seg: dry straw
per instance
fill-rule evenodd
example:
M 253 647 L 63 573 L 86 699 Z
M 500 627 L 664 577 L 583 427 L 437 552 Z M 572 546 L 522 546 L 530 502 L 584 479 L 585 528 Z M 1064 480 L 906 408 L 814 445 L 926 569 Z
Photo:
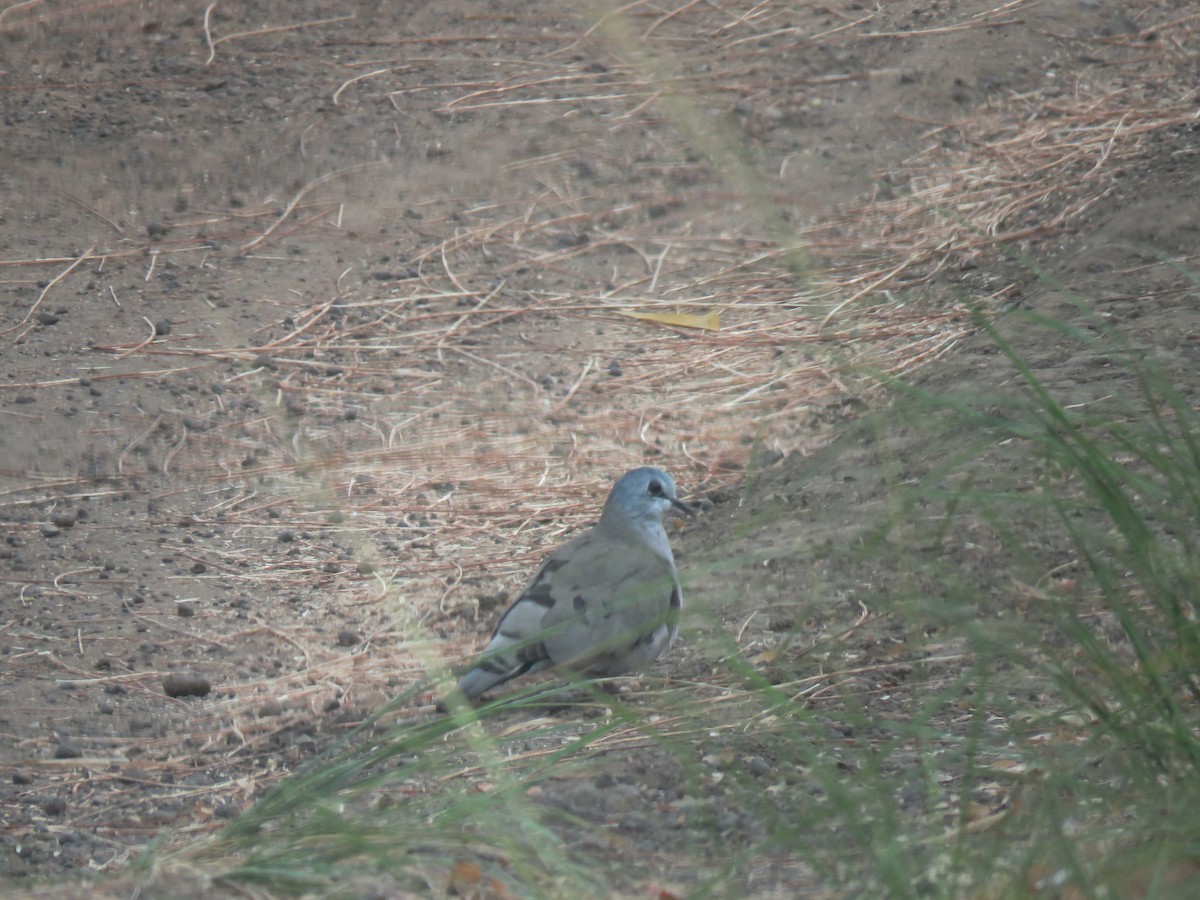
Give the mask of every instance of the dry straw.
M 1196 122 L 1195 94 L 1177 80 L 1174 54 L 1200 41 L 1193 16 L 1158 26 L 1159 40 L 1124 67 L 1066 91 L 1005 97 L 955 123 L 928 123 L 927 149 L 879 178 L 874 193 L 794 230 L 790 248 L 756 231 L 738 196 L 688 191 L 711 174 L 704 161 L 665 152 L 643 163 L 646 185 L 682 184 L 675 193 L 622 186 L 580 194 L 563 174 L 571 155 L 553 148 L 510 165 L 509 172 L 537 172 L 538 196 L 488 198 L 475 208 L 422 218 L 427 243 L 394 268 L 403 275 L 299 302 L 287 297 L 278 326 L 214 343 L 182 331 L 93 349 L 115 367 L 106 377 L 166 379 L 219 363 L 229 388 L 251 385 L 264 401 L 256 411 L 200 431 L 175 416 L 133 421 L 115 475 L 128 479 L 138 445 L 157 428 L 170 432 L 160 467 L 206 498 L 197 521 L 222 520 L 248 542 L 283 527 L 314 532 L 289 555 L 248 562 L 234 545 L 214 575 L 251 588 L 267 578 L 342 608 L 382 603 L 387 621 L 349 650 L 333 648 L 302 621 L 255 622 L 219 633 L 146 615 L 162 642 L 208 642 L 244 650 L 289 645 L 298 661 L 288 674 L 224 687 L 201 716 L 180 707 L 181 731 L 119 742 L 70 784 L 79 827 L 94 826 L 119 844 L 142 841 L 157 830 L 145 814 L 155 800 L 125 787 L 156 785 L 164 796 L 211 810 L 227 799 L 238 806 L 280 775 L 278 749 L 323 712 L 330 696 L 361 710 L 423 676 L 431 653 L 469 651 L 471 638 L 430 645 L 428 636 L 492 614 L 480 598 L 509 592 L 541 552 L 592 516 L 614 474 L 649 460 L 674 470 L 683 486 L 732 484 L 758 445 L 800 454 L 825 440 L 846 399 L 876 391 L 871 374 L 905 374 L 947 352 L 970 328 L 970 314 L 940 278 L 1068 230 L 1160 132 Z M 661 126 L 659 100 L 669 93 L 718 90 L 721 104 L 783 91 L 812 96 L 840 80 L 871 78 L 871 72 L 763 84 L 751 64 L 757 56 L 855 41 L 915 40 L 957 29 L 1019 27 L 1024 2 L 1010 2 L 953 25 L 904 33 L 876 31 L 868 12 L 812 35 L 786 23 L 791 4 L 627 6 L 623 11 L 647 42 L 699 50 L 706 63 L 653 82 L 612 56 L 596 28 L 572 35 L 536 33 L 520 22 L 483 21 L 480 32 L 365 40 L 336 29 L 325 44 L 362 50 L 332 102 L 407 104 L 460 123 L 551 108 L 600 115 L 613 131 Z M 342 170 L 303 186 L 286 206 L 212 215 L 195 225 L 248 253 L 265 254 L 285 235 L 318 235 L 334 227 L 347 199 L 330 195 L 354 173 Z M 50 279 L 31 306 L 0 328 L 4 340 L 22 340 L 42 303 L 87 264 L 146 255 L 147 248 L 121 235 L 116 244 L 49 258 L 3 260 L 0 267 Z M 48 672 L 70 684 L 113 684 L 157 698 L 159 671 L 95 676 L 52 652 L 9 657 L 15 675 Z M 213 57 L 252 37 L 261 48 L 348 23 L 341 18 L 215 36 L 206 12 L 205 31 Z M 0 31 L 31 29 L 61 22 L 62 10 L 27 1 L 0 10 Z M 55 479 L 0 495 L 10 508 L 90 488 L 83 480 Z M 661 313 L 719 316 L 719 331 L 680 327 L 653 318 Z M 1000 282 L 972 292 L 974 305 L 995 310 L 1018 286 Z M 207 254 L 205 241 L 185 237 L 156 244 L 160 256 Z M 168 784 L 199 766 L 222 773 L 202 788 Z M 820 270 L 796 271 L 795 246 L 821 260 Z M 487 55 L 497 45 L 525 47 L 526 57 Z M 247 443 L 266 445 L 270 452 L 244 465 Z M 60 381 L 0 385 L 0 391 L 40 389 Z M 260 716 L 265 701 L 283 696 L 278 715 Z M 620 730 L 606 740 L 617 746 L 640 738 Z M 352 562 L 333 556 L 333 541 L 352 549 Z M 201 831 L 220 822 L 198 815 Z

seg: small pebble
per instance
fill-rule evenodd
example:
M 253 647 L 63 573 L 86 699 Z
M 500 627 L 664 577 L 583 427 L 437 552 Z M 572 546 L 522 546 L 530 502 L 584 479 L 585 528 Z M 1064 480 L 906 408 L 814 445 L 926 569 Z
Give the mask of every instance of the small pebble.
M 231 819 L 237 816 L 239 811 L 236 805 L 228 801 L 221 801 L 214 806 L 213 812 L 216 817 L 223 819 Z
M 211 684 L 209 679 L 197 673 L 183 672 L 172 672 L 163 677 L 163 690 L 169 697 L 198 696 L 206 696 L 211 690 Z
M 59 742 L 55 748 L 54 755 L 54 759 L 67 759 L 80 758 L 83 754 L 81 748 L 65 740 Z
M 257 710 L 257 714 L 260 718 L 273 717 L 283 714 L 283 705 L 278 699 L 271 699 L 264 702 Z
M 347 647 L 356 645 L 360 641 L 360 637 L 358 633 L 351 629 L 342 629 L 337 636 L 337 642 L 339 646 Z
M 60 317 L 52 313 L 43 311 L 36 314 L 36 317 L 39 323 L 45 326 L 54 325 L 60 321 Z
M 178 602 L 176 609 L 177 615 L 183 618 L 190 618 L 195 616 L 196 608 L 195 603 L 187 601 Z
M 55 537 L 61 534 L 60 529 L 54 525 L 49 523 L 43 523 L 39 528 L 40 533 L 47 538 Z
M 69 512 L 60 512 L 51 516 L 51 522 L 56 526 L 60 528 L 68 528 L 73 527 L 76 523 L 76 516 Z
M 763 758 L 757 755 L 746 758 L 745 763 L 746 768 L 753 774 L 759 776 L 763 776 L 771 774 L 773 770 L 769 762 Z
M 43 811 L 48 815 L 55 816 L 59 816 L 66 812 L 67 806 L 65 799 L 58 797 L 53 797 L 46 800 L 42 806 Z
M 170 320 L 164 318 L 154 323 L 154 332 L 156 337 L 160 337 L 169 335 L 172 328 L 172 324 Z
M 33 777 L 27 773 L 19 771 L 14 771 L 12 775 L 12 783 L 18 785 L 28 785 L 33 783 Z

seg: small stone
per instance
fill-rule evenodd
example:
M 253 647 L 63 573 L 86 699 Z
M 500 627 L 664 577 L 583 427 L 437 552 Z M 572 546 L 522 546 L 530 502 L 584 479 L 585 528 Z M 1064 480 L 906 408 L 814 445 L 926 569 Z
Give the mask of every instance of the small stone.
M 184 672 L 172 672 L 163 677 L 163 690 L 169 697 L 200 696 L 205 696 L 211 692 L 211 683 L 208 678 L 198 673 Z
M 360 637 L 358 633 L 352 629 L 342 629 L 337 636 L 337 645 L 345 647 L 353 646 L 360 642 Z
M 283 530 L 278 534 L 277 540 L 282 543 L 289 543 L 295 540 L 295 536 L 293 532 L 289 530 Z
M 202 562 L 195 562 L 190 569 L 191 574 L 197 575 L 202 574 L 207 570 L 206 564 Z
M 323 711 L 327 713 L 335 711 L 341 707 L 340 698 L 332 697 L 323 704 Z
M 260 718 L 264 718 L 278 716 L 283 713 L 283 705 L 278 699 L 270 699 L 261 704 L 256 713 Z
M 769 762 L 762 757 L 755 755 L 745 759 L 745 766 L 751 773 L 757 776 L 763 776 L 770 775 L 773 771 Z
M 49 312 L 42 311 L 37 313 L 36 317 L 39 323 L 45 326 L 50 326 L 60 322 L 60 317 L 59 316 Z
M 195 617 L 196 607 L 195 603 L 188 601 L 182 601 L 177 604 L 176 612 L 179 617 L 186 618 Z
M 46 800 L 42 806 L 43 811 L 48 815 L 55 816 L 59 816 L 66 812 L 67 806 L 66 800 L 60 797 L 53 797 Z
M 27 773 L 19 771 L 14 771 L 12 775 L 12 783 L 18 785 L 29 785 L 33 783 L 33 777 Z
M 82 757 L 83 753 L 81 748 L 74 744 L 66 740 L 61 740 L 54 749 L 54 759 L 70 759 Z
M 214 815 L 219 818 L 228 820 L 237 816 L 239 811 L 236 805 L 228 801 L 220 801 L 214 806 L 213 811 Z
M 54 525 L 49 523 L 44 523 L 38 528 L 43 537 L 50 538 L 55 537 L 61 534 L 60 529 Z
M 160 337 L 169 335 L 172 329 L 172 324 L 170 320 L 165 318 L 159 320 L 154 323 L 154 332 L 156 337 Z
M 69 512 L 60 512 L 51 516 L 51 521 L 53 525 L 62 528 L 72 528 L 76 523 L 76 516 Z
M 146 224 L 146 232 L 148 237 L 152 240 L 160 240 L 165 237 L 170 230 L 170 226 L 160 222 L 153 221 Z

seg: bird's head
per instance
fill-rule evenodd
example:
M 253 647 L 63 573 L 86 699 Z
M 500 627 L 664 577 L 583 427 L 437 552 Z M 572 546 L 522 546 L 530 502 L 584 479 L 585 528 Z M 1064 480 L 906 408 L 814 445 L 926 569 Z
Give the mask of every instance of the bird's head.
M 614 485 L 605 504 L 602 518 L 619 518 L 636 522 L 649 519 L 659 522 L 669 509 L 674 508 L 689 516 L 693 513 L 690 506 L 678 499 L 674 481 L 665 471 L 652 467 L 640 467 L 625 473 Z

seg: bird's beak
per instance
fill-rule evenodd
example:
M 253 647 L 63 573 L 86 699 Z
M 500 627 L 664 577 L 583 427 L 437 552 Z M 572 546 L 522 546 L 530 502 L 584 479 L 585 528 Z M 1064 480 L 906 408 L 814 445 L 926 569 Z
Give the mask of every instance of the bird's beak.
M 677 509 L 685 515 L 690 517 L 695 515 L 695 510 L 690 506 L 688 504 L 677 498 L 671 498 L 671 505 Z

